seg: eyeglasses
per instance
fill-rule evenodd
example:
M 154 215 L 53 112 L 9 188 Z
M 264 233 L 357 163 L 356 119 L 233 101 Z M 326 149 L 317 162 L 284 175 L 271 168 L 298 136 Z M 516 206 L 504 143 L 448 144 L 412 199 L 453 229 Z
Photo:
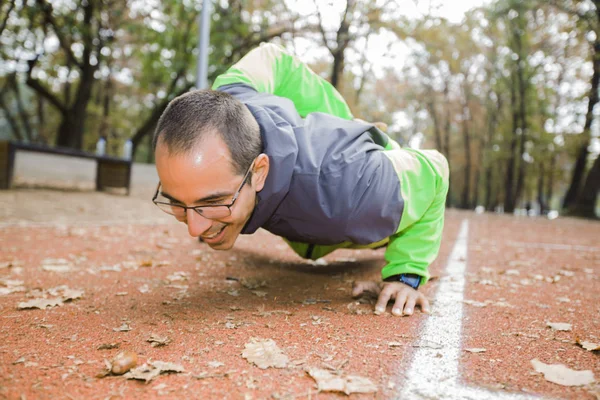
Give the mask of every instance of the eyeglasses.
M 221 204 L 217 205 L 193 206 L 187 206 L 174 203 L 174 200 L 163 196 L 160 190 L 161 189 L 161 185 L 160 181 L 152 200 L 161 210 L 169 214 L 173 215 L 178 219 L 185 219 L 188 209 L 192 209 L 197 213 L 207 219 L 220 219 L 231 215 L 231 209 L 235 203 L 240 194 L 242 189 L 247 181 L 251 170 L 254 164 L 254 161 L 250 166 L 245 175 L 241 184 L 235 193 L 230 204 L 224 205 Z

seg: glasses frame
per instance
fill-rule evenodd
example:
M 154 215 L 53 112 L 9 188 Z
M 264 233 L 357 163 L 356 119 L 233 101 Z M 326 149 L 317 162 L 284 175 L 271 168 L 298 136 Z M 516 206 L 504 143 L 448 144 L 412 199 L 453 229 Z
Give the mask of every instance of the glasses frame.
M 159 181 L 156 191 L 151 201 L 162 211 L 170 215 L 174 215 L 166 211 L 159 206 L 160 204 L 169 206 L 170 207 L 177 207 L 183 209 L 187 216 L 187 209 L 192 209 L 198 214 L 205 218 L 210 219 L 218 219 L 206 217 L 201 210 L 205 208 L 220 207 L 227 207 L 229 213 L 221 218 L 230 216 L 232 212 L 231 209 L 234 205 L 247 181 L 252 168 L 254 165 L 254 160 L 246 172 L 246 173 L 241 184 L 238 189 L 234 194 L 231 203 L 227 204 L 220 204 L 200 206 L 188 206 L 158 201 L 156 200 L 160 192 L 161 182 Z

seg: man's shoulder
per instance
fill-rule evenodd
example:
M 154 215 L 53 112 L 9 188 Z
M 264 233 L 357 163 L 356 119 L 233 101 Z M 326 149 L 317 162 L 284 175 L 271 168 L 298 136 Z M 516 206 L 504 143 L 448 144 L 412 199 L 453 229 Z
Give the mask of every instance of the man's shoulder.
M 253 108 L 256 113 L 257 110 L 264 110 L 270 114 L 274 114 L 281 118 L 292 126 L 297 126 L 302 124 L 302 119 L 296 110 L 292 101 L 286 98 L 267 93 L 262 93 L 257 91 L 252 87 L 246 84 L 239 83 L 222 86 L 217 89 L 233 96 L 244 104 Z

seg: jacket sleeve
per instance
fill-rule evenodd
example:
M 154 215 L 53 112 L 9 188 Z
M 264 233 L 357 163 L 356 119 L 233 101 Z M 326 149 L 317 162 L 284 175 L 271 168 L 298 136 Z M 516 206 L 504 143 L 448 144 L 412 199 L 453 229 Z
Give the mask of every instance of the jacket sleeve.
M 280 46 L 269 43 L 263 43 L 258 47 L 252 50 L 239 61 L 216 79 L 212 87 L 215 90 L 222 86 L 239 83 L 248 84 L 261 93 L 267 93 L 290 99 L 294 104 L 298 113 L 303 117 L 312 112 L 320 112 L 346 119 L 353 119 L 352 114 L 347 104 L 339 92 L 328 82 L 313 72 L 308 66 L 297 59 Z
M 382 280 L 394 275 L 405 273 L 413 273 L 423 277 L 421 284 L 426 283 L 430 276 L 428 268 L 438 255 L 442 234 L 449 173 L 447 161 L 443 155 L 433 150 L 394 149 L 384 152 L 393 162 L 400 181 L 402 196 L 404 200 L 404 208 L 400 224 L 395 234 L 391 236 L 385 255 L 387 264 L 382 271 Z

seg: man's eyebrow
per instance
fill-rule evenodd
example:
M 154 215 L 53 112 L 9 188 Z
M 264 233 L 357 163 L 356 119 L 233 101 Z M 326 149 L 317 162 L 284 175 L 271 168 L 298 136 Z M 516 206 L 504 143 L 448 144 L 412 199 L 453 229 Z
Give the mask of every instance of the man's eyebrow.
M 163 191 L 161 191 L 160 194 L 164 197 L 165 197 L 170 200 L 175 202 L 183 204 L 183 203 L 167 193 Z
M 219 192 L 202 198 L 195 201 L 195 203 L 199 203 L 208 202 L 220 199 L 227 198 L 225 197 L 233 196 L 233 193 L 227 192 Z
M 225 192 L 219 192 L 202 198 L 195 201 L 195 203 L 199 203 L 208 202 L 216 200 L 225 198 L 233 195 L 233 193 Z M 165 192 L 161 191 L 161 195 L 167 198 L 168 199 L 178 203 L 183 204 L 184 203 Z

